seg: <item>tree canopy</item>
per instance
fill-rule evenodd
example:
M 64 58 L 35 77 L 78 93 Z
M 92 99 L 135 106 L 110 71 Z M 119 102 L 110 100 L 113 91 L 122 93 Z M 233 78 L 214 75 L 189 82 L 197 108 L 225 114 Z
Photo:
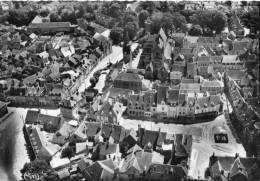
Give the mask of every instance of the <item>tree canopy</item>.
M 29 177 L 40 178 L 46 181 L 56 180 L 58 177 L 57 178 L 57 173 L 51 168 L 45 160 L 39 160 L 37 159 L 33 161 L 28 163 L 25 163 L 23 168 L 21 170 L 22 177 L 25 178 L 26 176 Z
M 204 31 L 206 27 L 212 31 L 216 31 L 216 33 L 220 33 L 226 27 L 227 23 L 227 18 L 225 14 L 221 12 L 214 10 L 199 10 L 195 12 L 190 19 L 193 24 L 197 24 L 201 26 Z

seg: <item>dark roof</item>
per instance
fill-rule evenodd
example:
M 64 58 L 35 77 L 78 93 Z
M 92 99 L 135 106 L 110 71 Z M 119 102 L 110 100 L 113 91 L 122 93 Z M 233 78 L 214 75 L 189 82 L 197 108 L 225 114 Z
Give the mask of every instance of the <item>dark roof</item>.
M 97 134 L 100 129 L 100 123 L 90 122 L 88 122 L 87 125 L 87 136 L 93 136 Z
M 128 73 L 122 72 L 124 73 L 121 73 L 116 77 L 115 81 L 121 81 L 136 82 L 142 82 L 141 79 L 138 74 L 132 73 Z
M 157 141 L 159 134 L 158 134 L 159 132 L 157 131 L 145 130 L 142 137 L 142 147 L 146 146 L 149 142 L 154 146 L 152 147 L 156 147 L 157 145 Z
M 99 153 L 101 155 L 109 155 L 115 153 L 116 153 L 118 145 L 119 144 L 114 144 L 114 143 L 112 144 L 108 142 L 106 143 L 99 143 L 100 148 Z
M 39 114 L 38 120 L 40 123 L 41 124 L 48 126 L 46 125 L 52 125 L 54 128 L 59 129 L 61 122 L 61 118 L 59 117 L 47 115 L 41 114 Z
M 102 124 L 101 132 L 102 136 L 105 136 L 103 137 L 108 138 L 112 132 L 112 124 Z
M 166 98 L 167 94 L 168 86 L 160 85 L 158 85 L 157 90 L 157 104 L 160 104 L 162 100 L 163 101 L 166 102 Z
M 45 22 L 43 23 L 32 23 L 27 27 L 30 28 L 54 28 L 67 27 L 71 27 L 71 23 L 69 22 Z
M 86 168 L 86 172 L 90 178 L 92 178 L 94 180 L 104 180 L 108 179 L 114 175 L 114 171 L 115 167 L 113 163 L 112 159 L 105 159 L 107 160 L 99 161 L 98 161 Z M 111 172 L 112 170 L 112 174 Z M 110 177 L 109 175 L 110 173 Z
M 114 140 L 115 144 L 116 143 L 123 141 L 123 137 L 124 138 L 126 133 L 124 127 L 118 125 L 114 125 L 112 129 L 112 133 L 111 135 Z
M 36 122 L 37 122 L 39 114 L 39 111 L 29 110 L 28 110 L 26 115 L 25 122 L 27 124 L 32 124 Z
M 169 89 L 168 91 L 168 95 L 167 98 L 168 96 L 167 101 L 168 103 L 172 103 L 176 102 L 177 103 L 178 102 L 179 94 L 179 90 L 177 89 Z

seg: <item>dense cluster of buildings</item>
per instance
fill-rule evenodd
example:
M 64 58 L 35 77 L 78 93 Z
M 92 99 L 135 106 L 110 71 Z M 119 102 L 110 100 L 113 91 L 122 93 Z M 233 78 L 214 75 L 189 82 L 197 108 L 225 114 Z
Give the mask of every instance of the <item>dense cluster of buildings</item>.
M 107 34 L 108 29 L 103 28 L 99 31 L 90 24 L 87 24 L 88 29 L 85 27 L 73 27 L 74 34 L 70 34 L 64 35 L 64 30 L 56 27 L 57 23 L 42 21 L 43 18 L 36 16 L 30 25 L 24 29 L 13 27 L 1 27 L 1 50 L 0 61 L 1 65 L 0 86 L 0 98 L 5 101 L 9 101 L 11 106 L 44 107 L 57 108 L 62 100 L 69 100 L 77 94 L 77 90 L 93 67 L 104 57 L 111 53 L 112 49 L 112 45 Z M 35 31 L 38 27 L 45 33 Z M 60 22 L 65 26 L 66 22 Z M 51 23 L 56 25 L 51 27 Z M 82 34 L 84 31 L 84 37 Z M 56 34 L 56 36 L 51 35 Z
M 87 22 L 82 19 L 78 20 L 77 27 L 67 22 L 52 23 L 48 18 L 37 16 L 27 27 L 21 28 L 0 26 L 0 100 L 8 101 L 11 106 L 60 108 L 61 116 L 51 116 L 43 114 L 39 111 L 28 110 L 25 120 L 25 135 L 31 146 L 33 158 L 46 160 L 57 173 L 59 179 L 76 177 L 80 180 L 165 180 L 188 181 L 194 180 L 188 176 L 194 140 L 193 135 L 167 133 L 160 130 L 154 131 L 145 129 L 139 125 L 137 130 L 125 128 L 119 125 L 119 119 L 123 117 L 160 122 L 166 119 L 172 123 L 197 123 L 211 120 L 223 112 L 223 106 L 230 102 L 233 112 L 230 118 L 232 123 L 241 136 L 242 141 L 254 158 L 224 157 L 212 155 L 209 159 L 209 165 L 204 177 L 213 181 L 258 181 L 260 177 L 260 156 L 259 75 L 259 40 L 244 37 L 236 15 L 234 14 L 230 23 L 230 31 L 209 37 L 201 36 L 189 36 L 183 33 L 165 33 L 162 27 L 158 34 L 150 35 L 151 23 L 146 20 L 145 27 L 145 36 L 138 41 L 142 46 L 142 51 L 136 68 L 132 67 L 133 60 L 132 51 L 123 52 L 124 59 L 97 72 L 106 74 L 105 91 L 99 91 L 92 86 L 80 93 L 78 89 L 92 70 L 101 60 L 112 52 L 112 46 L 109 36 L 110 30 L 92 22 Z M 209 8 L 215 9 L 215 3 L 203 3 L 189 2 L 184 5 L 186 10 Z M 0 102 L 0 118 L 8 112 L 6 103 Z M 219 143 L 228 143 L 227 135 L 215 135 Z M 106 24 L 104 15 L 96 14 L 101 18 L 102 24 Z M 128 43 L 122 50 L 131 50 Z M 129 63 L 124 62 L 127 58 Z

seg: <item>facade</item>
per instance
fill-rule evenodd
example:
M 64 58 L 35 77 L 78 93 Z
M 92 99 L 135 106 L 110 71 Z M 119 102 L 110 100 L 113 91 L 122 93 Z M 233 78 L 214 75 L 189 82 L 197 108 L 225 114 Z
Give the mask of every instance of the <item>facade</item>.
M 204 80 L 202 84 L 201 85 L 201 91 L 204 92 L 209 92 L 211 95 L 222 94 L 224 90 L 224 84 L 222 82 L 218 81 L 210 81 Z
M 0 118 L 4 116 L 4 115 L 8 113 L 7 105 L 3 102 L 0 101 Z
M 136 91 L 141 91 L 143 88 L 142 78 L 137 74 L 132 73 L 128 73 L 122 72 L 124 73 L 120 73 L 114 81 L 113 84 L 115 88 L 119 88 L 128 89 Z

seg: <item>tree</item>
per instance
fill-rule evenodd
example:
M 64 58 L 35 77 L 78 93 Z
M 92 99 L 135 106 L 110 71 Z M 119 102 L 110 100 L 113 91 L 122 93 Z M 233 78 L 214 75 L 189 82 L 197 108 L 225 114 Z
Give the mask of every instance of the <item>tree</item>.
M 64 157 L 68 157 L 69 159 L 74 156 L 75 152 L 74 153 L 73 147 L 69 147 L 71 146 L 64 148 L 62 151 L 61 156 Z
M 137 34 L 137 24 L 136 26 L 135 22 L 128 22 L 125 27 L 125 29 L 128 33 L 129 39 L 132 40 L 134 39 Z
M 113 27 L 111 31 L 109 37 L 113 42 L 113 44 L 117 44 L 123 41 L 123 29 L 118 27 Z
M 119 3 L 117 2 L 114 3 L 113 1 L 112 5 L 110 5 L 108 13 L 108 15 L 114 18 L 118 18 L 121 17 L 121 13 L 122 15 L 121 11 L 121 7 Z
M 193 25 L 189 31 L 189 35 L 194 36 L 198 36 L 202 35 L 202 29 L 200 25 Z
M 57 173 L 51 168 L 45 160 L 39 160 L 37 159 L 33 161 L 28 163 L 25 163 L 24 166 L 21 170 L 22 177 L 23 179 L 27 176 L 38 176 L 38 177 L 43 179 L 44 180 L 49 181 L 58 179 Z
M 49 11 L 48 9 L 41 9 L 39 13 L 40 16 L 44 17 L 48 16 L 50 12 Z
M 139 26 L 141 27 L 145 27 L 145 21 L 149 16 L 149 12 L 146 10 L 142 10 L 138 16 Z
M 50 21 L 53 22 L 57 22 L 61 21 L 61 17 L 56 13 L 58 12 L 54 12 L 50 14 Z
M 151 1 L 142 1 L 139 3 L 139 7 L 138 8 L 145 10 L 147 10 L 151 15 L 155 9 L 155 6 L 153 2 Z
M 221 12 L 214 10 L 199 10 L 193 14 L 191 18 L 191 22 L 194 24 L 197 24 L 201 26 L 204 31 L 206 27 L 212 31 L 216 31 L 216 33 L 221 33 L 222 30 L 226 27 L 227 23 L 227 18 L 225 14 Z

